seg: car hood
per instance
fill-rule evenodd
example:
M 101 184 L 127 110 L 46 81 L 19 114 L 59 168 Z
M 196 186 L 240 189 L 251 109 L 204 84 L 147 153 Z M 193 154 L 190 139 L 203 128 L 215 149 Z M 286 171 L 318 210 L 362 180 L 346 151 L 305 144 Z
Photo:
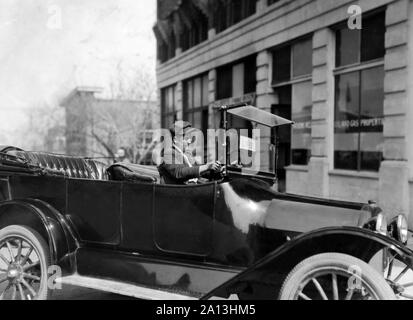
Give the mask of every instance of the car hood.
M 289 231 L 295 233 L 302 233 L 326 227 L 357 226 L 363 204 L 345 202 L 278 193 L 267 184 L 255 179 L 236 179 L 220 185 L 221 191 L 227 207 L 231 213 L 234 225 L 245 234 L 249 232 L 251 226 L 258 226 L 266 228 Z

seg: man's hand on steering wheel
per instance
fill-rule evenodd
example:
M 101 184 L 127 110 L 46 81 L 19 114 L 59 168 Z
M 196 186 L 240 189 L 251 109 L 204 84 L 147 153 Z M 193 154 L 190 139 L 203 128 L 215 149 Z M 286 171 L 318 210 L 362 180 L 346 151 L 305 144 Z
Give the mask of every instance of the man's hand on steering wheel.
M 220 171 L 222 166 L 220 162 L 218 161 L 214 161 L 216 162 L 211 162 L 204 165 L 200 167 L 200 173 L 201 175 L 208 172 L 213 172 L 215 173 Z
M 222 168 L 222 164 L 218 161 L 217 161 L 207 164 L 209 168 L 209 170 L 215 172 L 213 173 L 217 173 L 221 172 Z
M 203 175 L 207 174 L 208 178 L 210 181 L 219 180 L 223 179 L 224 175 L 225 166 L 220 162 L 219 161 L 216 161 L 208 163 L 205 165 L 201 166 L 200 171 L 201 175 Z

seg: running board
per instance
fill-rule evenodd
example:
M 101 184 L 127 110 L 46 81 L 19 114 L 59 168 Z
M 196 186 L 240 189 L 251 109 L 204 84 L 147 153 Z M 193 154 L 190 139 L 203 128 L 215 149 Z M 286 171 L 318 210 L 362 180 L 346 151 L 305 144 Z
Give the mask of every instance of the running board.
M 199 300 L 192 296 L 168 292 L 166 291 L 153 289 L 114 281 L 88 277 L 77 275 L 73 275 L 65 277 L 56 280 L 56 282 L 66 285 L 71 285 L 117 294 L 145 300 Z

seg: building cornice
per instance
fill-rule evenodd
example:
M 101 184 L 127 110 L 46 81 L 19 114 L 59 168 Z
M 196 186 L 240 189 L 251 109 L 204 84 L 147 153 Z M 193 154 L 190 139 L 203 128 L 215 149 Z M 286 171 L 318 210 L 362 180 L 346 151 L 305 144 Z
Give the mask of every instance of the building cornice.
M 266 7 L 264 12 L 258 13 L 229 28 L 210 39 L 184 52 L 165 63 L 158 65 L 157 72 L 159 85 L 163 87 L 173 84 L 180 80 L 195 76 L 199 73 L 206 72 L 217 67 L 260 51 L 265 50 L 291 40 L 330 26 L 344 20 L 348 17 L 347 8 L 350 4 L 355 4 L 354 0 L 327 1 L 322 0 L 285 0 L 273 6 Z M 373 2 L 368 0 L 362 9 L 368 11 L 389 4 L 395 0 L 378 0 Z M 320 1 L 322 1 L 326 10 L 320 11 Z

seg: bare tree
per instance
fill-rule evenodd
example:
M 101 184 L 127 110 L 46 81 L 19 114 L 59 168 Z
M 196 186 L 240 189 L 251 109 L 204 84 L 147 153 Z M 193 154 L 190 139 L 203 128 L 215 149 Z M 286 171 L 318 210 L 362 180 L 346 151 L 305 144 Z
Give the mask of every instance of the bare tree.
M 90 100 L 88 107 L 87 118 L 87 122 L 91 129 L 88 134 L 93 140 L 91 149 L 91 153 L 98 156 L 109 157 L 114 157 L 116 150 L 120 147 L 126 147 L 130 154 L 131 160 L 136 161 L 146 146 L 146 135 L 157 126 L 155 119 L 159 119 L 159 112 L 156 107 L 155 99 L 156 87 L 154 76 L 143 68 L 137 70 L 132 77 L 128 77 L 120 62 L 118 63 L 116 76 L 111 80 L 109 96 L 104 99 L 94 100 Z
M 26 148 L 33 150 L 55 152 L 64 152 L 64 110 L 56 105 L 51 105 L 45 102 L 41 102 L 27 110 L 28 124 L 26 128 L 21 131 L 23 135 L 21 139 Z
M 66 114 L 64 108 L 46 103 L 39 103 L 27 111 L 28 125 L 26 129 L 22 130 L 25 141 L 24 145 L 29 149 L 53 152 L 65 152 L 64 147 L 57 148 L 56 144 L 64 145 L 63 137 L 73 142 L 68 152 L 74 155 L 109 158 L 114 158 L 118 147 L 126 147 L 129 151 L 131 160 L 137 160 L 146 146 L 146 134 L 158 126 L 156 119 L 159 119 L 159 112 L 156 107 L 155 99 L 156 87 L 154 76 L 143 68 L 137 68 L 136 72 L 131 75 L 122 68 L 122 64 L 118 63 L 116 73 L 109 85 L 109 92 L 102 98 L 96 98 L 92 91 L 77 100 L 71 102 L 70 106 L 66 106 Z

